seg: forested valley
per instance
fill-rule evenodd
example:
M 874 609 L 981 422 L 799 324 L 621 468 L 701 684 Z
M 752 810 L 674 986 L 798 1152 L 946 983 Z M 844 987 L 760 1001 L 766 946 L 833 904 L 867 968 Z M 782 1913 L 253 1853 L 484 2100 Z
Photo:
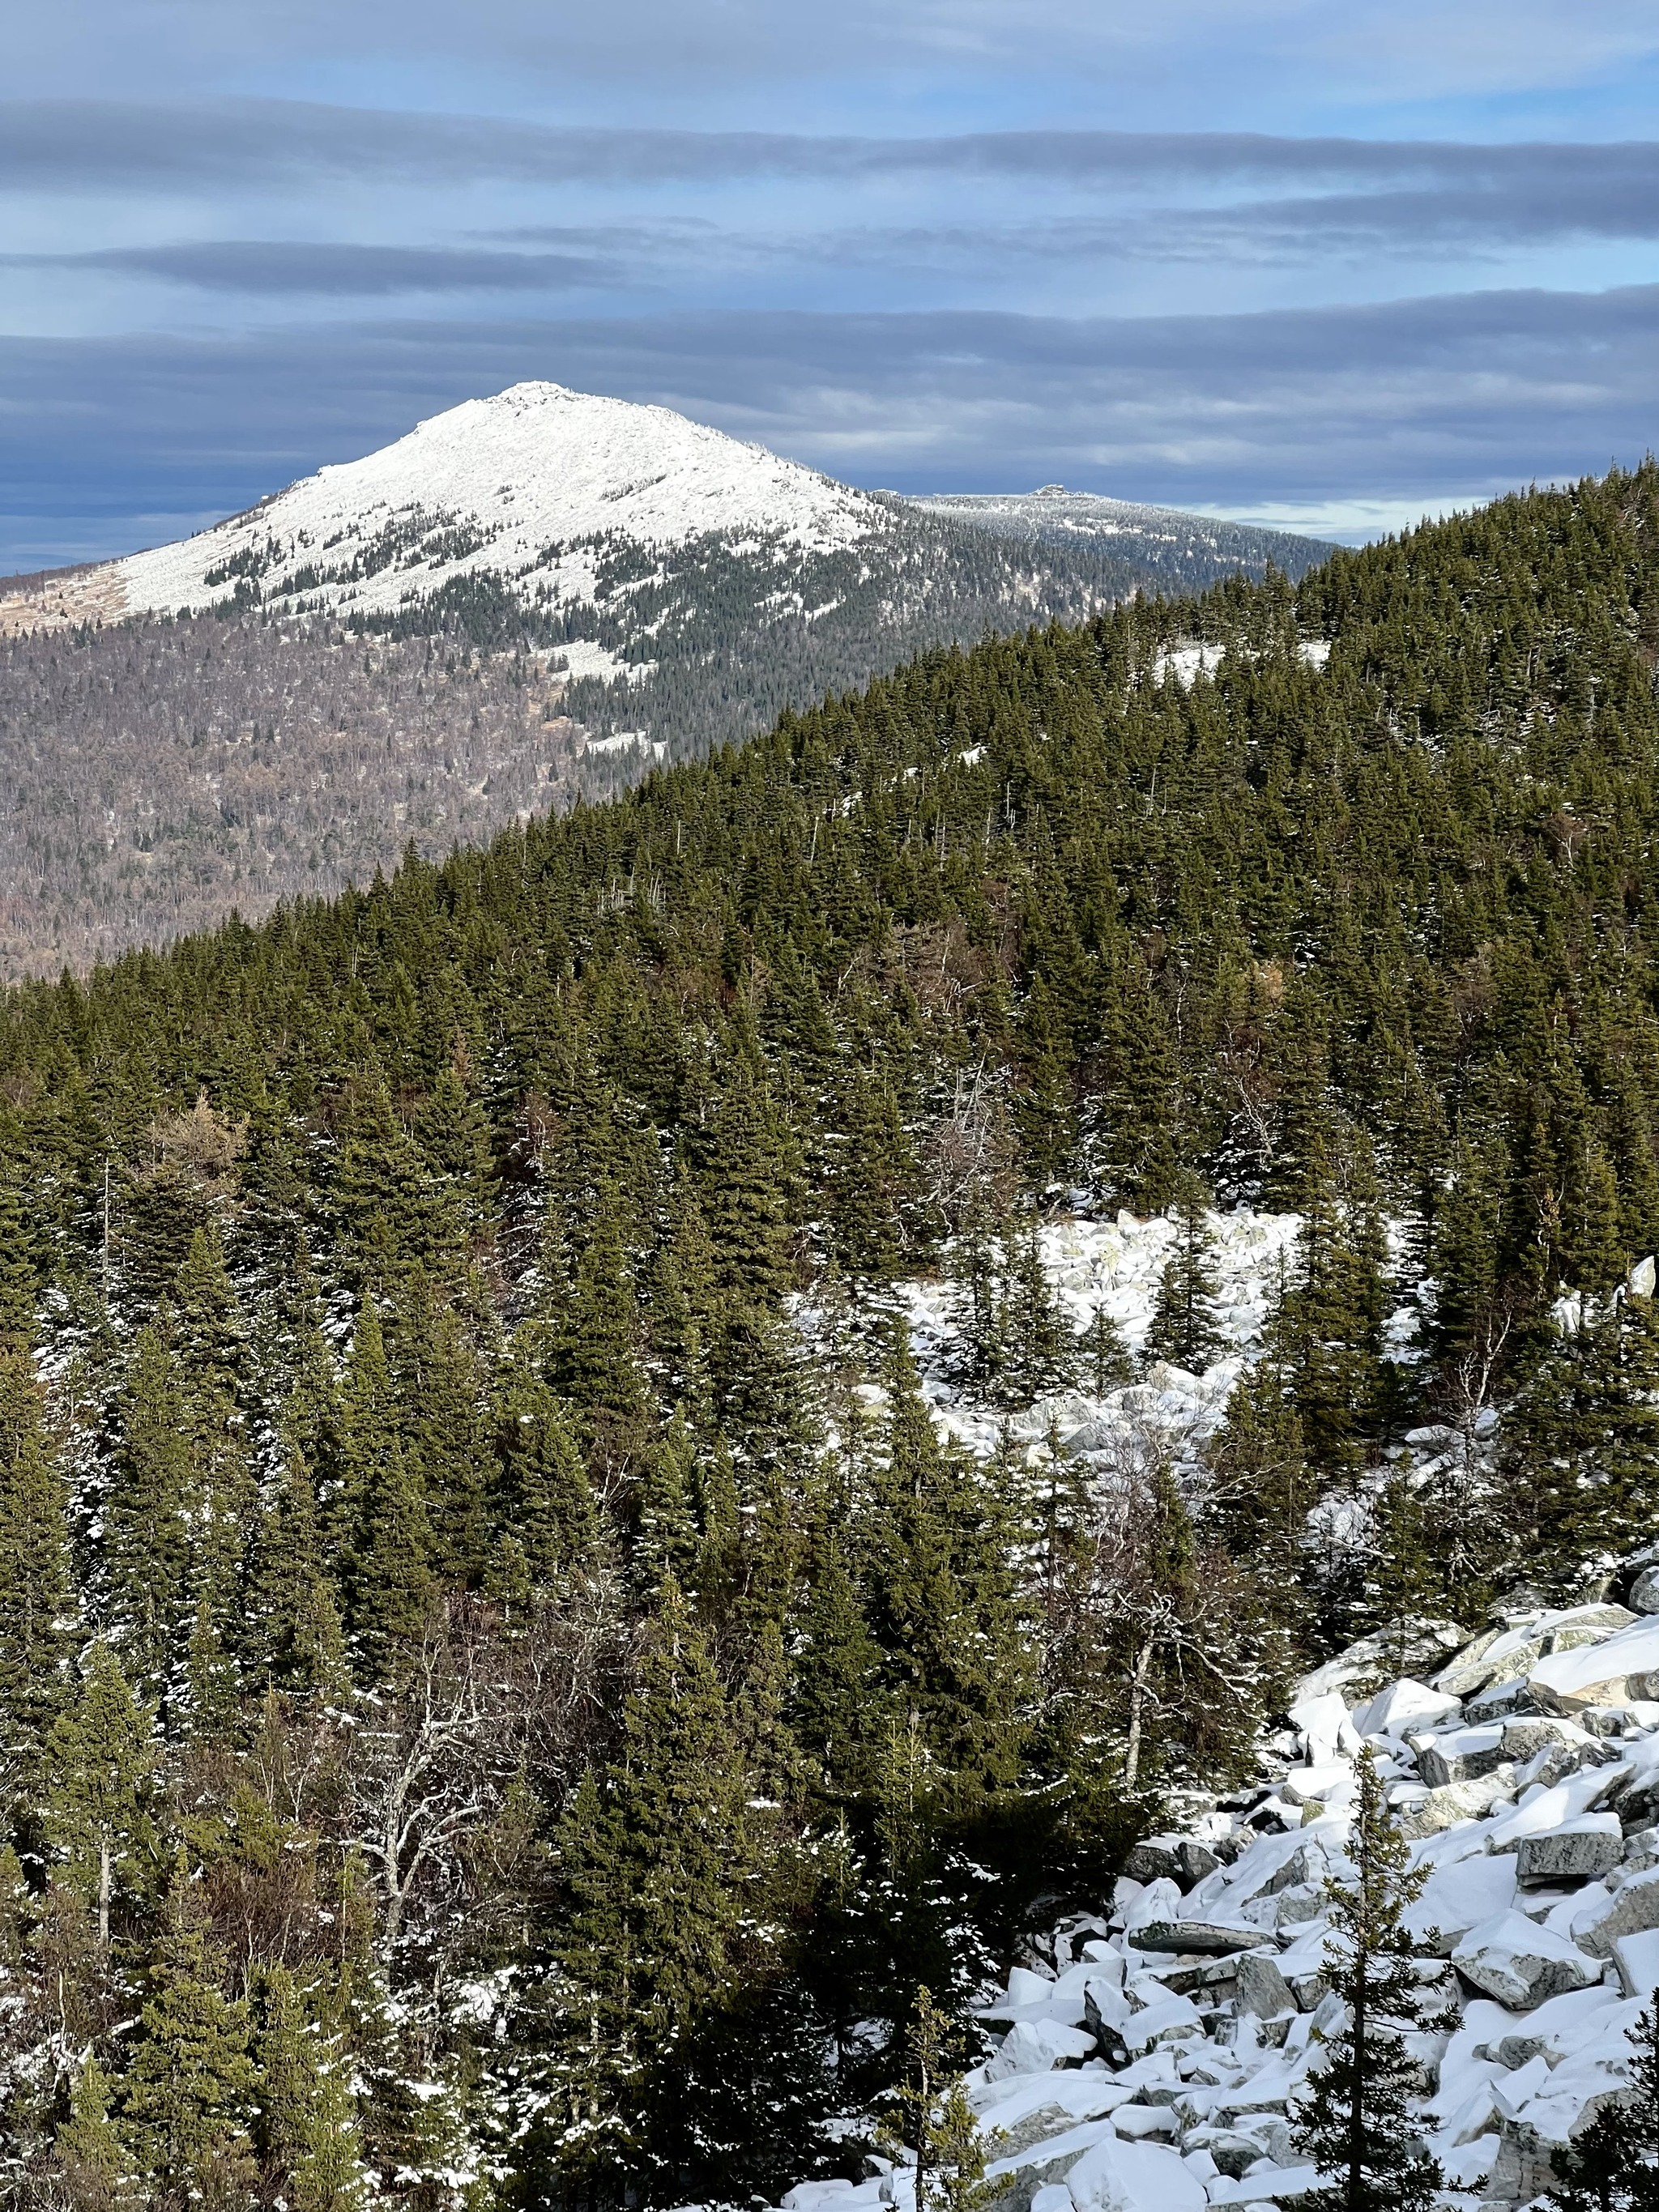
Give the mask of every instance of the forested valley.
M 954 2019 L 1035 1923 L 1107 1892 L 1128 1847 L 1195 1791 L 1241 1788 L 1296 1670 L 1362 1632 L 1479 1613 L 1518 1580 L 1566 1599 L 1654 1534 L 1659 1339 L 1649 1297 L 1608 1297 L 1658 1246 L 1659 471 L 1650 465 L 1441 523 L 1314 568 L 937 653 L 736 745 L 459 856 L 0 1000 L 0 2062 L 9 2200 L 27 2207 L 750 2204 L 811 2173 L 857 2172 L 923 1989 Z M 1130 1421 L 1109 1480 L 1015 1421 L 1062 1393 L 1133 1399 L 1135 1363 L 1107 1321 L 1073 1331 L 1043 1271 L 1040 1231 L 1069 1215 L 1174 1216 L 1150 1355 L 1194 1372 L 1209 1358 L 1213 1224 L 1239 1203 L 1298 1217 L 1257 1356 L 1195 1456 Z M 939 1278 L 956 1314 L 951 1384 L 1006 1417 L 997 1449 L 971 1454 L 943 1430 L 903 1321 L 902 1285 Z M 1399 1442 L 1426 1420 L 1497 1443 L 1416 1480 Z

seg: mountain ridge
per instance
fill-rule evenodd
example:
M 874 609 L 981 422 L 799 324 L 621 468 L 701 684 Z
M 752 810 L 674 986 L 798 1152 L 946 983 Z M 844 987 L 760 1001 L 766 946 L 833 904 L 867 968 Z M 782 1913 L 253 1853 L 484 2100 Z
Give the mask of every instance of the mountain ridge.
M 1 595 L 0 705 L 0 975 L 48 972 L 210 925 L 233 908 L 252 919 L 284 897 L 330 894 L 395 863 L 407 842 L 430 858 L 542 809 L 609 793 L 662 760 L 689 758 L 763 730 L 780 714 L 858 687 L 920 652 L 1054 619 L 1080 619 L 1137 590 L 1182 587 L 1237 567 L 1225 552 L 1122 542 L 1020 543 L 885 494 L 863 492 L 670 411 L 532 383 L 445 411 L 362 459 L 331 465 L 191 538 L 111 562 L 32 576 Z

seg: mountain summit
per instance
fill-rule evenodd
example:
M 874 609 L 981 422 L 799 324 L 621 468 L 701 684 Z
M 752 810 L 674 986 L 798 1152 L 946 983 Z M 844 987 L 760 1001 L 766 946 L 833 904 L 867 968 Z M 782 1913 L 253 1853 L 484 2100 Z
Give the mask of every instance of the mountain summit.
M 1030 528 L 1001 501 L 932 513 L 894 493 L 862 491 L 674 412 L 532 381 L 448 410 L 366 458 L 326 467 L 191 538 L 88 568 L 0 583 L 0 772 L 12 800 L 0 823 L 0 974 L 50 971 L 274 904 L 368 879 L 410 844 L 433 854 L 533 813 L 634 782 L 649 767 L 753 736 L 780 714 L 858 687 L 920 652 L 1053 620 L 1080 620 L 1139 590 L 1187 591 L 1224 573 L 1302 572 L 1321 548 L 1176 516 L 1099 532 Z
M 239 515 L 187 539 L 112 564 L 125 607 L 131 611 L 179 612 L 258 596 L 268 602 L 302 600 L 310 610 L 382 616 L 429 595 L 456 578 L 489 574 L 527 599 L 549 582 L 580 597 L 593 563 L 568 550 L 607 538 L 669 548 L 710 535 L 775 542 L 801 552 L 830 553 L 892 525 L 892 505 L 666 409 L 580 393 L 550 382 L 524 382 L 491 398 L 470 400 L 422 422 L 409 434 L 357 461 L 327 466 Z

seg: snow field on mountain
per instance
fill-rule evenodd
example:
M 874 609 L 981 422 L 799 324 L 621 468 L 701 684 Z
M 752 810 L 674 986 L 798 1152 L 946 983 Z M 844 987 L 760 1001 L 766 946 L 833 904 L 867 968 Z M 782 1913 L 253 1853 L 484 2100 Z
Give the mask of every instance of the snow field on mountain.
M 824 552 L 842 549 L 890 525 L 884 504 L 805 467 L 664 409 L 574 392 L 551 383 L 529 382 L 450 410 L 362 459 L 326 467 L 251 510 L 190 538 L 112 564 L 129 611 L 179 611 L 230 599 L 235 578 L 208 585 L 207 574 L 237 555 L 260 554 L 271 539 L 284 551 L 267 574 L 277 580 L 303 567 L 338 568 L 387 525 L 413 530 L 409 549 L 373 576 L 321 590 L 331 608 L 394 611 L 416 584 L 427 590 L 446 578 L 488 570 L 511 579 L 536 566 L 550 544 L 608 533 L 668 546 L 714 532 Z M 592 571 L 579 562 L 557 580 L 561 598 L 592 597 Z M 441 540 L 456 531 L 483 541 L 451 554 Z

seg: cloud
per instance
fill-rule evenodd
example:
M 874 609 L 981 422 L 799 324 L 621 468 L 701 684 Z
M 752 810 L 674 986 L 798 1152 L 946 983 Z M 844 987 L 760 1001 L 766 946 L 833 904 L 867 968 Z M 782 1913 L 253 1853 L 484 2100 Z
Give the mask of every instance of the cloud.
M 75 100 L 0 100 L 0 185 L 38 192 L 133 187 L 166 192 L 192 183 L 313 181 L 317 177 L 672 185 L 789 179 L 831 182 L 967 177 L 1145 191 L 1177 185 L 1254 190 L 1318 184 L 1336 190 L 1558 198 L 1606 222 L 1621 203 L 1650 210 L 1659 189 L 1659 143 L 1486 144 L 1215 132 L 1170 133 L 1002 131 L 890 137 L 686 130 L 567 128 L 489 116 L 399 112 L 289 100 L 235 100 L 182 103 Z
M 1599 0 L 1593 9 L 1549 0 L 1364 0 L 1335 9 L 1304 0 L 1165 0 L 1155 9 L 1117 0 L 842 0 L 834 8 L 803 8 L 792 0 L 617 0 L 600 9 L 570 0 L 276 0 L 265 7 L 225 7 L 221 0 L 155 0 L 142 9 L 111 8 L 107 0 L 63 0 L 10 25 L 7 60 L 18 82 L 73 55 L 76 82 L 191 83 L 269 82 L 286 70 L 396 69 L 401 81 L 486 71 L 537 88 L 598 88 L 611 97 L 696 91 L 720 98 L 856 79 L 866 104 L 901 82 L 922 107 L 946 85 L 1062 83 L 1117 101 L 1130 114 L 1150 96 L 1161 113 L 1187 112 L 1218 88 L 1240 112 L 1264 112 L 1264 100 L 1352 99 L 1357 83 L 1371 100 L 1553 89 L 1640 68 L 1656 51 L 1651 0 Z
M 1268 314 L 1077 320 L 1000 314 L 742 314 L 452 324 L 410 320 L 213 343 L 170 338 L 0 341 L 0 464 L 14 517 L 0 566 L 37 566 L 52 556 L 40 517 L 56 517 L 64 548 L 116 550 L 172 534 L 160 517 L 231 512 L 315 466 L 371 450 L 441 408 L 530 375 L 674 407 L 858 482 L 916 490 L 1026 488 L 1048 480 L 1172 504 L 1324 514 L 1377 501 L 1389 512 L 1480 499 L 1528 480 L 1568 477 L 1641 457 L 1654 438 L 1652 363 L 1659 340 L 1659 287 L 1600 294 L 1506 292 Z
M 401 293 L 615 289 L 622 280 L 615 263 L 568 255 L 293 241 L 226 240 L 193 242 L 165 246 L 114 248 L 79 253 L 0 255 L 0 265 L 132 274 L 207 291 L 249 295 L 303 295 L 360 297 Z

